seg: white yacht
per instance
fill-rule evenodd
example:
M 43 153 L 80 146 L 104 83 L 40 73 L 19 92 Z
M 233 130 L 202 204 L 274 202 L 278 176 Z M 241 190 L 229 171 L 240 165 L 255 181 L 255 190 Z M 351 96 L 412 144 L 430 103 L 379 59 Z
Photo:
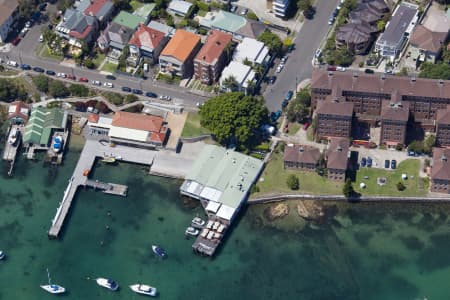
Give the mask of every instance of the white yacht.
M 131 290 L 135 292 L 136 293 L 149 296 L 155 297 L 157 294 L 158 293 L 156 288 L 148 285 L 140 284 L 135 284 L 129 286 Z
M 198 226 L 200 226 L 201 227 L 205 225 L 205 221 L 203 220 L 199 217 L 195 217 L 192 221 L 192 224 Z
M 197 236 L 199 234 L 199 230 L 193 227 L 189 226 L 189 228 L 188 226 L 185 232 L 186 235 L 195 236 Z
M 101 278 L 97 278 L 96 281 L 98 285 L 108 289 L 112 291 L 117 291 L 119 287 L 119 285 L 114 281 L 110 279 Z
M 4 252 L 0 250 L 0 260 L 4 259 L 6 256 Z
M 60 294 L 65 293 L 66 289 L 65 288 L 61 286 L 56 284 L 52 284 L 51 281 L 49 270 L 47 269 L 48 280 L 48 284 L 46 285 L 40 285 L 41 288 L 48 292 L 52 294 Z

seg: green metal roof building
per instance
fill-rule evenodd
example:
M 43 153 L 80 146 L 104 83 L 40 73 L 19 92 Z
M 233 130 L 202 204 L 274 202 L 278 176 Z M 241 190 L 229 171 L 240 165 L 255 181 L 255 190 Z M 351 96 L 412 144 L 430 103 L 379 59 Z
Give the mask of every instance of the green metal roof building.
M 212 145 L 206 145 L 194 163 L 191 169 L 186 176 L 185 180 L 180 189 L 181 193 L 197 199 L 209 201 L 205 210 L 225 220 L 231 221 L 234 217 L 242 204 L 247 198 L 251 186 L 259 176 L 263 166 L 263 161 L 254 158 L 235 151 Z
M 113 20 L 114 23 L 124 26 L 133 30 L 134 30 L 138 27 L 139 23 L 146 23 L 146 21 L 143 17 L 129 13 L 125 11 L 121 11 Z
M 221 10 L 217 12 L 210 12 L 204 17 L 200 19 L 200 25 L 209 28 L 222 30 L 231 33 L 236 33 L 240 28 L 244 27 L 247 23 L 246 18 L 226 11 Z
M 59 109 L 49 109 L 42 107 L 36 107 L 31 111 L 31 115 L 25 128 L 25 132 L 23 138 L 24 144 L 32 144 L 44 146 L 47 146 L 51 137 L 53 129 L 63 129 L 66 127 L 67 119 L 67 113 Z

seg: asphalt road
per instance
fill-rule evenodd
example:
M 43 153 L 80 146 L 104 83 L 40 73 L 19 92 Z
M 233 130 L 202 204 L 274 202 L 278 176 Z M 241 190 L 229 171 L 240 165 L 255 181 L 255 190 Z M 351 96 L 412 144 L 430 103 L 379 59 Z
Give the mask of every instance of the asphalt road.
M 314 53 L 329 30 L 328 20 L 334 8 L 336 7 L 339 0 L 317 0 L 316 5 L 316 13 L 313 20 L 306 20 L 301 29 L 297 34 L 295 40 L 295 49 L 291 52 L 284 68 L 281 73 L 275 74 L 278 78 L 273 85 L 269 85 L 263 94 L 266 100 L 266 104 L 270 111 L 275 111 L 281 109 L 281 104 L 286 95 L 289 90 L 295 90 L 296 86 L 304 79 L 311 78 L 312 72 L 312 61 Z

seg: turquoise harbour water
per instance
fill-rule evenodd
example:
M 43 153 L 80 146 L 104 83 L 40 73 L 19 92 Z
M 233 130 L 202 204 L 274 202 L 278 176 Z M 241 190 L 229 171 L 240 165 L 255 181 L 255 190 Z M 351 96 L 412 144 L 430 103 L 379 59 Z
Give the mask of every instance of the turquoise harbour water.
M 146 170 L 139 166 L 124 164 L 109 166 L 99 164 L 92 176 L 96 179 L 129 185 L 129 195 L 125 198 L 105 195 L 91 190 L 80 191 L 72 208 L 62 239 L 49 241 L 46 233 L 80 152 L 73 149 L 67 156 L 64 165 L 56 170 L 43 166 L 41 162 L 18 161 L 13 179 L 0 176 L 0 249 L 7 251 L 8 258 L 0 263 L 0 300 L 54 299 L 53 295 L 46 293 L 38 287 L 47 282 L 46 267 L 50 270 L 53 282 L 65 286 L 69 293 L 57 298 L 72 299 L 144 299 L 128 290 L 127 285 L 140 282 L 156 286 L 160 292 L 159 299 L 302 299 L 306 300 L 345 299 L 450 299 L 450 220 L 447 207 L 415 205 L 341 205 L 334 208 L 336 216 L 319 225 L 308 223 L 298 217 L 294 202 L 290 203 L 291 208 L 289 216 L 270 223 L 264 217 L 263 211 L 267 206 L 250 206 L 244 213 L 215 259 L 209 259 L 194 255 L 191 250 L 192 240 L 184 239 L 184 230 L 194 216 L 203 214 L 201 208 L 186 208 L 178 192 L 180 182 L 146 175 Z M 114 278 L 121 286 L 121 291 L 114 293 L 98 287 L 92 279 L 98 276 Z M 159 244 L 167 250 L 169 258 L 163 261 L 155 258 L 151 251 L 151 244 Z M 6 173 L 4 163 L 1 170 Z

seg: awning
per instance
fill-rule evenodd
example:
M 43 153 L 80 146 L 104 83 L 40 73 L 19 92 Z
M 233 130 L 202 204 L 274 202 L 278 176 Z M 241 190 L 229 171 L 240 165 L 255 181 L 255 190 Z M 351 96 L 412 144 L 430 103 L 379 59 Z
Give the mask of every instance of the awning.
M 218 208 L 222 205 L 220 203 L 212 201 L 208 201 L 208 203 L 206 207 L 206 210 L 211 212 L 215 213 L 220 209 Z

